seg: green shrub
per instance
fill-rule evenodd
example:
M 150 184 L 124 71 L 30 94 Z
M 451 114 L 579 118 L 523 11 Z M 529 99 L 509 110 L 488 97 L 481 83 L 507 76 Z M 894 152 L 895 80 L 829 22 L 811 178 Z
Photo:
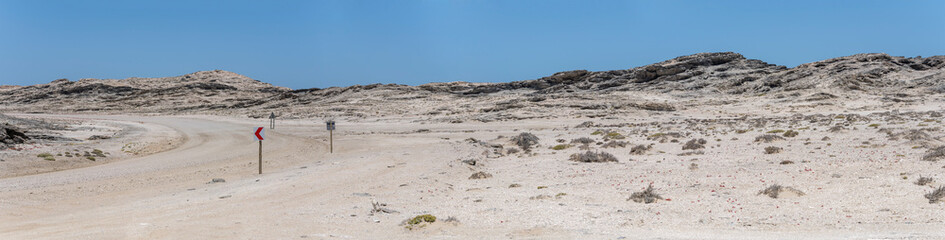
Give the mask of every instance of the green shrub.
M 781 133 L 785 132 L 784 130 L 776 129 L 777 130 L 772 130 L 767 132 L 767 133 L 772 134 Z
M 551 148 L 551 149 L 556 150 L 562 150 L 566 149 L 570 147 L 570 145 L 566 144 L 558 144 L 560 145 L 556 145 Z
M 426 222 L 431 223 L 435 222 L 436 221 L 436 217 L 432 215 L 428 214 L 423 214 L 425 215 L 419 215 L 409 220 L 408 220 L 407 224 L 414 225 Z

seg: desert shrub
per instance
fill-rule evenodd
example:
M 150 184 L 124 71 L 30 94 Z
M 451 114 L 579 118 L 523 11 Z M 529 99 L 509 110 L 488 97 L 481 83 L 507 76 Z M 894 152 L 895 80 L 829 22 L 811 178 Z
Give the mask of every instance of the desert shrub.
M 783 149 L 780 147 L 769 146 L 764 148 L 765 152 L 765 154 L 771 154 L 780 153 Z
M 707 142 L 706 140 L 699 138 L 701 139 L 692 139 L 688 141 L 682 146 L 682 150 L 689 150 L 702 149 Z
M 784 187 L 775 183 L 767 188 L 760 191 L 759 191 L 758 195 L 766 195 L 772 198 L 778 198 L 782 192 L 790 192 L 795 194 L 799 196 L 803 196 L 805 194 L 804 193 L 798 190 L 791 187 Z
M 603 134 L 603 131 L 599 130 L 597 130 L 593 132 L 592 131 L 591 135 L 599 135 Z
M 518 146 L 522 149 L 526 151 L 529 151 L 531 147 L 538 144 L 538 142 L 539 138 L 536 136 L 532 134 L 527 132 L 524 132 L 512 138 L 512 141 Z
M 625 136 L 617 132 L 609 132 L 603 137 L 606 139 L 625 139 Z
M 703 151 L 700 150 L 696 151 L 689 151 L 678 154 L 676 155 L 680 156 L 684 156 L 699 155 L 703 155 L 706 153 Z
M 551 148 L 551 149 L 556 150 L 562 150 L 566 149 L 570 147 L 570 145 L 566 144 L 558 144 L 560 145 L 556 145 Z
M 596 141 L 590 138 L 586 137 L 583 137 L 579 138 L 571 140 L 571 143 L 574 144 L 588 144 L 595 143 Z
M 518 153 L 520 150 L 517 148 L 511 147 L 506 150 L 507 152 L 507 154 L 511 154 Z
M 492 176 L 491 174 L 480 171 L 473 174 L 468 178 L 471 179 L 480 179 L 491 178 Z
M 784 140 L 785 138 L 782 137 L 777 135 L 765 134 L 767 135 L 762 135 L 755 138 L 754 142 L 763 142 L 768 143 L 776 141 Z
M 779 163 L 782 165 L 794 164 L 794 162 L 790 160 L 784 160 Z
M 623 141 L 619 141 L 613 140 L 615 141 L 610 141 L 606 143 L 601 146 L 603 148 L 615 148 L 619 147 L 621 148 L 625 147 L 630 143 Z
M 631 148 L 630 154 L 637 155 L 641 155 L 647 153 L 645 152 L 649 150 L 653 147 L 652 146 L 646 145 L 640 144 L 642 145 L 637 145 Z
M 777 130 L 772 130 L 765 133 L 774 134 L 786 132 L 784 130 L 776 129 Z
M 932 192 L 925 195 L 926 198 L 928 199 L 930 204 L 933 204 L 942 201 L 943 198 L 945 198 L 945 186 L 943 186 L 938 188 Z
M 436 221 L 436 217 L 432 215 L 428 214 L 423 214 L 425 215 L 420 215 L 416 216 L 408 221 L 407 224 L 415 225 L 418 224 L 425 222 L 432 223 Z
M 922 158 L 923 161 L 937 161 L 944 157 L 945 157 L 945 146 L 939 146 L 941 147 L 936 147 L 928 150 L 926 153 Z
M 796 137 L 799 133 L 797 131 L 789 130 L 785 132 L 784 132 L 782 136 L 787 137 Z
M 594 123 L 595 122 L 590 121 L 586 121 L 574 127 L 577 128 L 588 128 L 593 127 Z
M 933 182 L 934 180 L 933 178 L 929 177 L 923 177 L 919 176 L 921 177 L 914 183 L 917 185 L 918 185 L 922 186 L 927 185 Z
M 868 127 L 878 128 L 880 125 L 881 124 L 876 123 L 868 125 Z
M 41 158 L 52 157 L 53 155 L 49 153 L 40 153 L 42 154 L 38 154 L 37 157 Z
M 644 191 L 640 192 L 636 192 L 632 193 L 630 198 L 626 200 L 633 200 L 634 202 L 647 204 L 655 202 L 663 198 L 655 192 L 652 185 L 649 185 Z
M 584 153 L 577 153 L 570 156 L 570 161 L 583 162 L 617 162 L 617 158 L 608 153 L 604 152 L 594 152 L 588 151 Z
M 91 161 L 96 161 L 96 158 L 93 156 L 86 156 L 86 160 L 87 159 Z

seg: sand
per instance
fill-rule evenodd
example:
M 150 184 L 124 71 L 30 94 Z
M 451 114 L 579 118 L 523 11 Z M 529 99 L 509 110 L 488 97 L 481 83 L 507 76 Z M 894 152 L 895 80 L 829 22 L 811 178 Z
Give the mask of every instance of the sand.
M 280 120 L 274 129 L 267 129 L 262 175 L 257 174 L 257 142 L 251 137 L 254 126 L 267 126 L 267 120 L 216 116 L 18 115 L 36 117 L 77 119 L 97 124 L 110 123 L 117 137 L 108 142 L 88 143 L 90 147 L 123 145 L 128 142 L 149 142 L 170 147 L 121 156 L 103 163 L 63 166 L 58 170 L 2 175 L 0 182 L 0 239 L 429 239 L 806 239 L 944 239 L 945 203 L 931 204 L 922 195 L 941 185 L 918 186 L 913 183 L 920 175 L 942 180 L 945 162 L 919 161 L 927 149 L 907 140 L 890 140 L 879 128 L 899 130 L 942 126 L 941 122 L 927 121 L 922 117 L 852 122 L 838 133 L 816 123 L 783 121 L 750 128 L 747 119 L 731 126 L 716 122 L 689 124 L 686 119 L 720 119 L 707 113 L 685 115 L 620 116 L 607 119 L 582 117 L 533 119 L 501 122 L 425 123 L 410 119 L 338 120 L 333 153 L 328 153 L 328 134 L 321 119 Z M 550 148 L 584 136 L 602 143 L 604 134 L 591 134 L 598 130 L 617 132 L 630 146 L 606 149 L 591 143 L 589 149 L 614 154 L 618 162 L 588 163 L 568 161 L 570 154 L 582 152 L 578 143 L 559 151 Z M 523 132 L 533 133 L 541 140 L 530 152 L 507 153 L 516 146 L 508 139 Z M 770 143 L 755 143 L 754 138 L 776 129 L 798 131 L 798 136 Z M 631 194 L 652 185 L 661 198 L 651 205 L 627 200 Z M 772 198 L 758 193 L 774 183 L 804 192 Z M 685 141 L 706 139 L 702 154 L 680 156 Z M 436 222 L 408 228 L 403 222 L 423 213 L 438 217 Z M 678 142 L 646 139 L 657 133 L 681 132 Z M 631 146 L 653 144 L 644 155 L 630 155 Z M 381 203 L 393 213 L 372 213 L 372 202 Z M 767 145 L 784 148 L 780 153 L 764 154 Z M 470 180 L 471 174 L 482 171 L 493 177 Z M 588 129 L 574 127 L 589 120 L 596 124 Z M 212 178 L 223 178 L 225 182 L 211 183 Z M 462 162 L 476 159 L 475 166 Z M 937 137 L 941 130 L 928 130 Z

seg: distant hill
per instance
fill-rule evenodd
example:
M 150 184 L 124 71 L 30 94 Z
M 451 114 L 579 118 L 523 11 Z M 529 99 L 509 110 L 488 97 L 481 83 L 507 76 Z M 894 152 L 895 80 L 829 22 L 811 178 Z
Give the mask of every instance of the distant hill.
M 569 113 L 630 110 L 655 111 L 673 111 L 685 101 L 704 98 L 706 103 L 737 97 L 760 97 L 785 101 L 826 101 L 843 95 L 876 97 L 880 101 L 908 101 L 912 97 L 945 92 L 945 56 L 905 58 L 878 53 L 860 54 L 803 64 L 793 68 L 770 64 L 730 52 L 702 53 L 679 57 L 658 63 L 629 69 L 594 72 L 583 70 L 560 72 L 540 79 L 500 83 L 471 83 L 465 82 L 433 83 L 416 86 L 392 84 L 291 90 L 258 81 L 236 73 L 219 70 L 198 72 L 174 77 L 152 78 L 57 80 L 47 84 L 0 87 L 0 110 L 24 112 L 78 112 L 247 115 L 253 117 L 260 117 L 269 112 L 278 112 L 283 116 L 310 117 L 316 116 L 387 117 L 408 114 L 421 114 L 448 121 L 479 120 L 483 121 L 538 117 L 552 113 L 541 109 L 565 109 Z M 684 103 L 691 107 L 700 103 Z

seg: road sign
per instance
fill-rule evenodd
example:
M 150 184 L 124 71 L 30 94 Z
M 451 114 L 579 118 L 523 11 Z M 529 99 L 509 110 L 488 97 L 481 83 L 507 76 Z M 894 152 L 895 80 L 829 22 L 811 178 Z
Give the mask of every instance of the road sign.
M 254 138 L 258 141 L 260 141 L 264 140 L 264 127 L 257 127 L 254 133 Z
M 271 112 L 270 117 L 269 115 L 270 123 L 270 128 L 273 129 L 275 124 L 275 120 L 276 116 L 275 117 L 274 112 Z
M 333 130 L 335 130 L 335 121 L 331 120 L 327 120 L 329 121 L 326 121 L 326 127 L 330 134 L 329 136 L 330 146 L 330 153 L 333 153 Z
M 272 111 L 269 117 L 269 119 L 274 119 L 277 117 L 274 115 L 274 111 L 273 113 Z
M 254 137 L 259 143 L 259 160 L 258 164 L 259 174 L 262 174 L 262 144 L 264 139 L 264 127 L 257 127 L 254 133 Z

